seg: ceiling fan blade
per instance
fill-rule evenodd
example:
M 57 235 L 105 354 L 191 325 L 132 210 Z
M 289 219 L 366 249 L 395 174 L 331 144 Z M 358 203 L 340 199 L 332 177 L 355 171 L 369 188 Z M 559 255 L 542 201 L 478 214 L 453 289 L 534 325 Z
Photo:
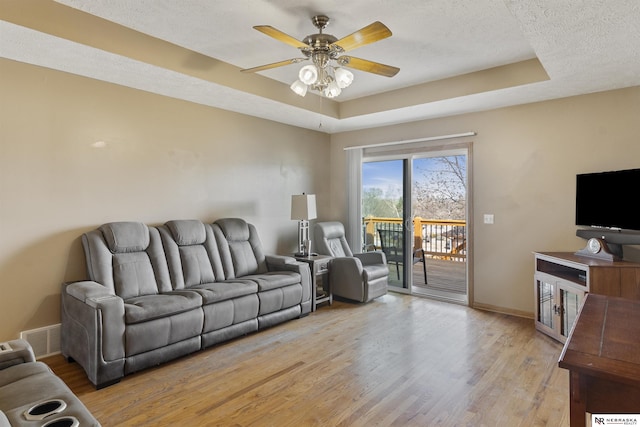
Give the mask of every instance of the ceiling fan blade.
M 400 70 L 399 68 L 375 62 L 350 56 L 341 56 L 339 63 L 343 66 L 388 77 L 394 77 Z
M 332 46 L 339 46 L 342 50 L 347 51 L 378 41 L 391 36 L 392 34 L 390 30 L 385 25 L 378 21 L 373 23 L 339 40 L 333 43 Z
M 290 45 L 297 48 L 307 48 L 310 46 L 300 41 L 273 27 L 268 25 L 260 25 L 258 26 L 254 26 L 253 28 L 275 39 Z
M 273 63 L 264 65 L 246 69 L 239 70 L 242 72 L 257 72 L 265 70 L 279 67 L 297 63 L 307 60 L 309 58 L 294 58 L 286 60 Z

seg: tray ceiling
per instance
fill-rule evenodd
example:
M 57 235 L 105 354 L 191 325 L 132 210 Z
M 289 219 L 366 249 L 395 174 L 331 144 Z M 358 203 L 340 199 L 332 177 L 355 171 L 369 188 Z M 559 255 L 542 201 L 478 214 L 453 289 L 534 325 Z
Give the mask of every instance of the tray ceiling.
M 209 0 L 61 0 L 15 1 L 3 0 L 0 9 L 0 57 L 85 76 L 159 94 L 293 125 L 331 133 L 464 113 L 640 85 L 640 4 L 635 0 L 537 0 L 409 0 L 389 1 Z M 399 67 L 401 71 L 392 79 L 354 70 L 355 82 L 335 100 L 308 94 L 305 98 L 298 97 L 287 88 L 295 80 L 300 64 L 246 75 L 238 70 L 299 56 L 296 49 L 251 29 L 255 25 L 267 24 L 299 39 L 316 32 L 309 17 L 321 13 L 332 18 L 325 32 L 340 38 L 379 19 L 393 31 L 391 38 L 354 50 L 352 55 Z

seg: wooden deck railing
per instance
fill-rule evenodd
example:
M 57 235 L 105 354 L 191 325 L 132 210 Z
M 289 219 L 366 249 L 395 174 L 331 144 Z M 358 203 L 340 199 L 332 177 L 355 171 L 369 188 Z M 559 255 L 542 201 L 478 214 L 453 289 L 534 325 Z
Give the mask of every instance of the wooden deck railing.
M 466 222 L 462 220 L 430 220 L 416 217 L 413 219 L 414 249 L 422 248 L 429 257 L 459 261 L 466 261 Z M 402 230 L 402 218 L 363 217 L 364 248 L 374 247 L 380 249 L 378 229 L 391 230 Z

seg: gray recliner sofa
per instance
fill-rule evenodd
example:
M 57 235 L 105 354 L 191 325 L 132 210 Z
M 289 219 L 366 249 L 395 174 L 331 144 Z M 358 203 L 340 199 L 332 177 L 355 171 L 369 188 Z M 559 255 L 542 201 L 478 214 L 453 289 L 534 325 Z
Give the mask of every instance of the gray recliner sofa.
M 98 422 L 83 404 L 66 385 L 46 364 L 36 361 L 31 347 L 26 340 L 14 340 L 2 344 L 0 351 L 0 427 L 14 427 L 21 426 L 25 427 L 68 426 L 101 426 Z
M 63 355 L 78 362 L 85 370 L 91 382 L 98 388 L 117 382 L 125 375 L 196 351 L 212 345 L 306 315 L 311 311 L 311 278 L 308 265 L 288 256 L 265 255 L 255 227 L 238 218 L 225 218 L 208 225 L 198 220 L 173 220 L 155 228 L 138 222 L 108 223 L 82 236 L 89 280 L 63 284 L 61 350 Z

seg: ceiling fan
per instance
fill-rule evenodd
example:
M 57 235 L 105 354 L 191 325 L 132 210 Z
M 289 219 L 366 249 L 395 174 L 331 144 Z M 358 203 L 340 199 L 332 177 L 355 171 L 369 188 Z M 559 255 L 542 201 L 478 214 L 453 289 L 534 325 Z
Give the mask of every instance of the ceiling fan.
M 354 78 L 353 73 L 341 67 L 350 68 L 388 77 L 393 77 L 399 72 L 399 68 L 343 54 L 344 53 L 391 36 L 391 31 L 383 24 L 377 21 L 345 37 L 338 39 L 332 35 L 323 33 L 330 20 L 326 15 L 317 15 L 312 18 L 312 22 L 319 32 L 309 35 L 300 41 L 271 26 L 265 25 L 254 26 L 253 28 L 275 39 L 290 45 L 299 49 L 304 56 L 246 69 L 240 71 L 245 72 L 256 72 L 302 62 L 310 59 L 313 63 L 302 67 L 299 73 L 299 79 L 291 85 L 291 89 L 300 96 L 304 96 L 309 88 L 321 92 L 327 97 L 332 98 L 339 95 L 342 89 L 350 85 Z M 338 65 L 332 65 L 332 60 Z

